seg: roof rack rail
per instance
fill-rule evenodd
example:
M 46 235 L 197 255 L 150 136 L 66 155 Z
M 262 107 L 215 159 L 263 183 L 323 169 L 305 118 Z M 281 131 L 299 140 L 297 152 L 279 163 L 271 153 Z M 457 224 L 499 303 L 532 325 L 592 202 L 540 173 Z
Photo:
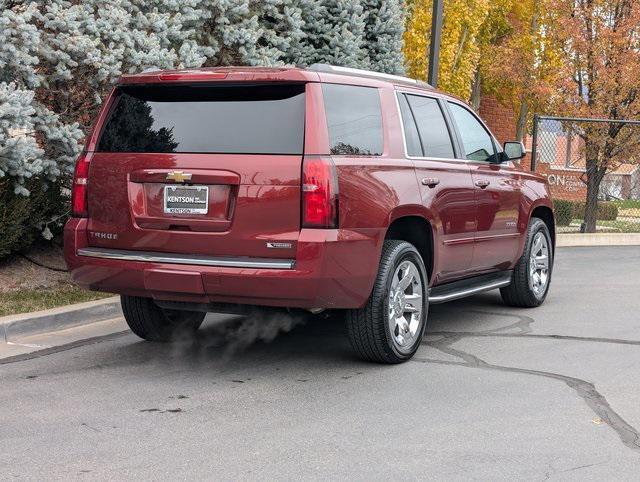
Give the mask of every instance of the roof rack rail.
M 323 63 L 314 63 L 306 68 L 306 70 L 319 72 L 323 72 L 372 78 L 391 81 L 400 82 L 416 85 L 422 87 L 433 89 L 431 85 L 424 81 L 402 76 L 366 70 L 332 65 Z

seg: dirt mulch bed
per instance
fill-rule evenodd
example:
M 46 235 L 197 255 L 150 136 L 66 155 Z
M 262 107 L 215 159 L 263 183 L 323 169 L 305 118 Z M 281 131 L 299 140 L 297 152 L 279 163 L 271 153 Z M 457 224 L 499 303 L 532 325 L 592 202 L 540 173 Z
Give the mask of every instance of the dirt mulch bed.
M 73 284 L 66 270 L 61 247 L 41 245 L 35 247 L 23 256 L 15 255 L 0 261 L 0 293 L 4 293 L 25 290 L 46 289 L 55 288 L 61 285 L 68 285 Z
M 76 286 L 71 280 L 65 265 L 61 247 L 43 244 L 35 247 L 23 255 L 15 255 L 0 261 L 0 316 L 36 311 L 76 303 L 104 298 L 113 295 L 84 290 Z

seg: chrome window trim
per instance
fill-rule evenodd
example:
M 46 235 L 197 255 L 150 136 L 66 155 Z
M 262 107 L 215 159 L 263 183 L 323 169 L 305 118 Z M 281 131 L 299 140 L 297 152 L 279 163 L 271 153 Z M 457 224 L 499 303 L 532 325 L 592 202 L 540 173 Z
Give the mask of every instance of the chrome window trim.
M 172 253 L 150 252 L 90 247 L 88 248 L 81 248 L 76 251 L 78 256 L 118 260 L 156 263 L 177 264 L 218 267 L 268 269 L 293 269 L 295 266 L 295 260 L 288 259 L 266 258 L 236 257 L 218 257 Z

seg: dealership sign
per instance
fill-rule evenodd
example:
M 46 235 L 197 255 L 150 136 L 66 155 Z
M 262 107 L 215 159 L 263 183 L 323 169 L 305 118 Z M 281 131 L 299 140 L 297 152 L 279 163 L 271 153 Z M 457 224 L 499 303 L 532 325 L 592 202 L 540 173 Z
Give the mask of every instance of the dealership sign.
M 551 167 L 545 163 L 540 163 L 537 167 L 537 172 L 546 177 L 553 197 L 557 199 L 576 200 L 584 200 L 586 195 L 586 185 L 583 179 L 584 174 L 582 171 L 573 169 L 560 169 Z
M 568 192 L 578 192 L 584 184 L 582 182 L 579 176 L 571 174 L 547 174 L 547 180 L 551 186 L 556 186 Z

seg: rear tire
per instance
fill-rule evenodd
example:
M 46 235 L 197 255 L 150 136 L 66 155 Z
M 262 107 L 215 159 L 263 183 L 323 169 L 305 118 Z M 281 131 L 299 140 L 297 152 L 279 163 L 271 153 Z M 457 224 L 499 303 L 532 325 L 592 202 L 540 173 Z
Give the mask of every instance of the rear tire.
M 419 347 L 425 330 L 428 306 L 428 279 L 422 258 L 414 246 L 408 242 L 397 240 L 385 240 L 377 277 L 369 300 L 363 308 L 347 310 L 347 325 L 350 342 L 357 355 L 364 360 L 382 363 L 395 364 L 409 360 L 415 353 Z
M 540 218 L 530 218 L 524 252 L 514 269 L 511 284 L 500 290 L 502 298 L 505 304 L 516 307 L 537 307 L 543 303 L 547 295 L 550 284 L 553 267 L 553 247 L 548 227 Z
M 124 317 L 131 330 L 139 337 L 148 341 L 167 342 L 191 338 L 200 326 L 206 314 L 202 312 L 195 312 L 176 310 L 166 310 L 161 308 L 150 298 L 127 296 L 122 295 L 121 302 Z

